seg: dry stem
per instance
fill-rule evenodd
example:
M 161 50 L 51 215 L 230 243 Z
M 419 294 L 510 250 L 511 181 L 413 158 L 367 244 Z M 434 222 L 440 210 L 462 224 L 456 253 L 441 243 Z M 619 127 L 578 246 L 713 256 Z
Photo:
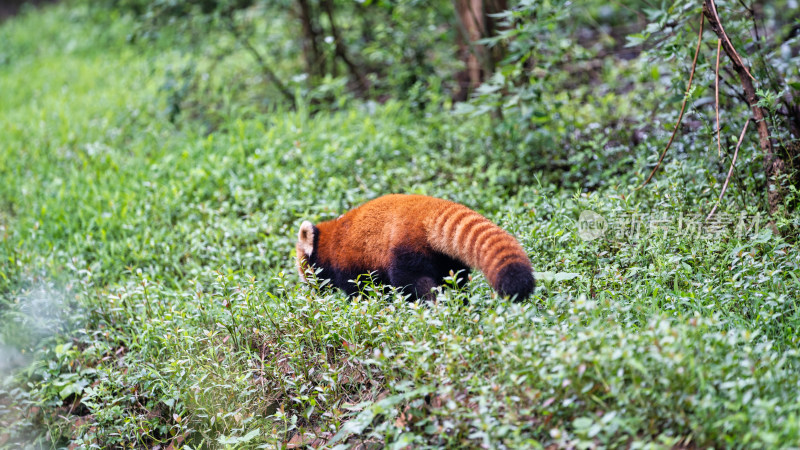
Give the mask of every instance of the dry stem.
M 716 121 L 717 132 L 718 148 L 718 156 L 722 157 L 721 156 L 721 136 L 719 98 L 719 64 L 721 49 L 721 39 L 718 39 L 717 46 L 716 66 L 715 71 L 715 99 Z
M 739 149 L 742 142 L 751 119 L 748 118 L 744 126 L 737 143 L 730 167 L 718 199 L 711 211 L 708 215 L 705 220 L 707 222 L 713 216 L 717 209 L 726 191 L 730 181 L 732 175 L 734 170 L 735 163 L 737 159 Z
M 682 104 L 678 119 L 676 123 L 671 136 L 656 165 L 648 177 L 641 186 L 638 187 L 637 190 L 642 188 L 649 183 L 653 176 L 660 167 L 661 164 L 677 133 L 679 127 L 681 123 L 691 88 L 697 60 L 699 53 L 704 25 L 704 16 L 701 15 L 701 20 L 700 29 L 698 35 L 698 40 L 689 78 L 687 89 Z

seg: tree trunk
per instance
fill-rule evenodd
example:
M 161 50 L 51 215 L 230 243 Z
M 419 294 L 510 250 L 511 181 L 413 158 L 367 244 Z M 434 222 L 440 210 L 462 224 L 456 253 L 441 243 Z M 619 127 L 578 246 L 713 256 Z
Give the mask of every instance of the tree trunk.
M 747 101 L 751 108 L 758 129 L 760 147 L 764 155 L 764 164 L 767 181 L 767 200 L 770 214 L 776 212 L 783 202 L 784 193 L 779 181 L 785 173 L 786 165 L 776 152 L 770 139 L 770 135 L 765 115 L 761 107 L 757 105 L 758 101 L 751 73 L 733 46 L 725 32 L 719 17 L 714 0 L 704 0 L 703 13 L 709 21 L 710 27 L 722 41 L 723 48 L 732 63 L 741 83 Z
M 453 0 L 454 7 L 456 12 L 456 24 L 460 35 L 459 44 L 461 57 L 466 66 L 465 70 L 455 76 L 460 85 L 460 91 L 457 95 L 459 100 L 466 100 L 468 91 L 477 87 L 493 73 L 496 64 L 502 57 L 502 49 L 498 47 L 491 49 L 477 43 L 480 39 L 493 36 L 497 28 L 495 20 L 489 15 L 503 11 L 507 9 L 507 0 Z

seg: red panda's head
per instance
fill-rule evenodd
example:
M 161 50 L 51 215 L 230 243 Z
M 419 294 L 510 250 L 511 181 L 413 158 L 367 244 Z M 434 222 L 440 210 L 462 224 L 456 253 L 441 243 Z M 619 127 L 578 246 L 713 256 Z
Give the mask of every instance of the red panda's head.
M 317 231 L 315 226 L 307 220 L 302 222 L 298 235 L 298 240 L 296 246 L 296 256 L 297 268 L 300 276 L 303 281 L 306 281 L 305 276 L 305 271 L 309 265 L 309 260 L 314 252 Z

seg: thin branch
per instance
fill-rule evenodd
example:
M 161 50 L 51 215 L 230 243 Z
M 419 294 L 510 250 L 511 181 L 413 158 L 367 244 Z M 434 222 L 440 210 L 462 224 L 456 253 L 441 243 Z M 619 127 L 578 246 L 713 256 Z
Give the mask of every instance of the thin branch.
M 686 92 L 682 104 L 678 119 L 676 123 L 671 136 L 656 165 L 653 169 L 648 177 L 641 186 L 636 189 L 637 191 L 647 185 L 659 168 L 676 135 L 682 120 L 692 84 L 693 77 L 695 72 L 696 64 L 702 40 L 702 36 L 705 20 L 704 22 L 705 16 L 701 15 L 701 20 L 700 29 L 698 35 L 698 41 L 695 52 L 690 73 Z
M 638 9 L 630 7 L 619 0 L 611 0 L 611 2 L 622 8 L 627 10 L 635 14 L 640 22 L 646 23 L 647 17 L 643 12 Z
M 716 211 L 726 191 L 733 173 L 738 154 L 739 149 L 742 142 L 751 119 L 749 117 L 745 124 L 738 140 L 728 173 L 727 175 L 720 194 L 718 200 L 705 220 L 707 222 L 709 221 Z
M 755 9 L 752 7 L 748 7 L 743 0 L 739 0 L 740 5 L 747 11 L 751 19 L 753 24 L 753 28 L 755 36 L 755 45 L 760 52 L 762 49 L 760 44 L 761 39 L 759 34 L 757 22 L 757 18 L 755 13 Z
M 295 98 L 291 91 L 284 85 L 272 69 L 267 64 L 263 57 L 253 45 L 248 38 L 242 35 L 240 31 L 233 22 L 233 18 L 226 21 L 231 32 L 234 36 L 251 54 L 256 60 L 260 67 L 271 83 L 275 85 L 282 94 L 290 103 L 294 108 L 295 104 Z
M 730 88 L 730 92 L 726 93 L 722 93 L 729 96 L 734 97 L 746 104 L 750 104 L 747 99 L 741 91 L 741 89 L 737 90 L 723 75 L 727 74 L 730 78 L 734 80 L 738 78 L 734 70 L 729 67 L 723 65 L 721 68 L 720 75 L 719 79 L 721 84 Z M 711 51 L 714 51 L 714 47 L 710 44 L 705 46 L 707 48 Z
M 733 53 L 735 56 L 735 58 L 731 57 L 731 59 L 738 60 L 746 73 L 749 77 L 755 81 L 755 79 L 749 71 L 747 67 L 744 63 L 741 57 L 739 56 L 728 37 L 723 27 L 716 8 L 715 2 L 712 0 L 707 0 L 705 4 L 708 5 L 710 4 L 710 12 L 713 13 L 714 22 L 718 25 L 720 33 L 716 33 L 721 36 L 725 40 L 727 45 L 726 50 Z
M 715 99 L 716 121 L 717 132 L 718 148 L 718 156 L 721 156 L 721 135 L 720 118 L 719 89 L 719 64 L 721 49 L 721 39 L 718 39 L 717 44 L 716 69 L 715 67 Z
M 348 68 L 362 89 L 365 94 L 369 88 L 369 84 L 366 78 L 349 56 L 342 37 L 341 37 L 335 22 L 334 17 L 332 0 L 323 0 L 321 3 L 329 20 L 329 23 L 334 40 L 334 46 L 335 52 L 342 60 Z
M 750 104 L 747 98 L 743 92 L 735 87 L 726 79 L 723 76 L 721 79 L 723 84 L 732 90 L 729 94 L 735 97 L 739 100 L 746 104 Z M 723 72 L 727 74 L 731 79 L 735 80 L 737 77 L 734 71 L 728 67 L 723 66 Z

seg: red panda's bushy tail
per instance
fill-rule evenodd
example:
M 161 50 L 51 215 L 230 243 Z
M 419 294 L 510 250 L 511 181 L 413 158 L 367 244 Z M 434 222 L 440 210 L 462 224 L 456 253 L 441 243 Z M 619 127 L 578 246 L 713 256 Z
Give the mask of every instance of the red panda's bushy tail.
M 526 299 L 532 292 L 535 286 L 531 262 L 523 248 L 514 237 L 478 213 L 462 205 L 450 202 L 446 202 L 442 209 L 425 223 L 428 241 L 433 248 L 472 267 L 478 268 L 483 272 L 490 284 L 500 295 L 514 297 L 518 301 Z

